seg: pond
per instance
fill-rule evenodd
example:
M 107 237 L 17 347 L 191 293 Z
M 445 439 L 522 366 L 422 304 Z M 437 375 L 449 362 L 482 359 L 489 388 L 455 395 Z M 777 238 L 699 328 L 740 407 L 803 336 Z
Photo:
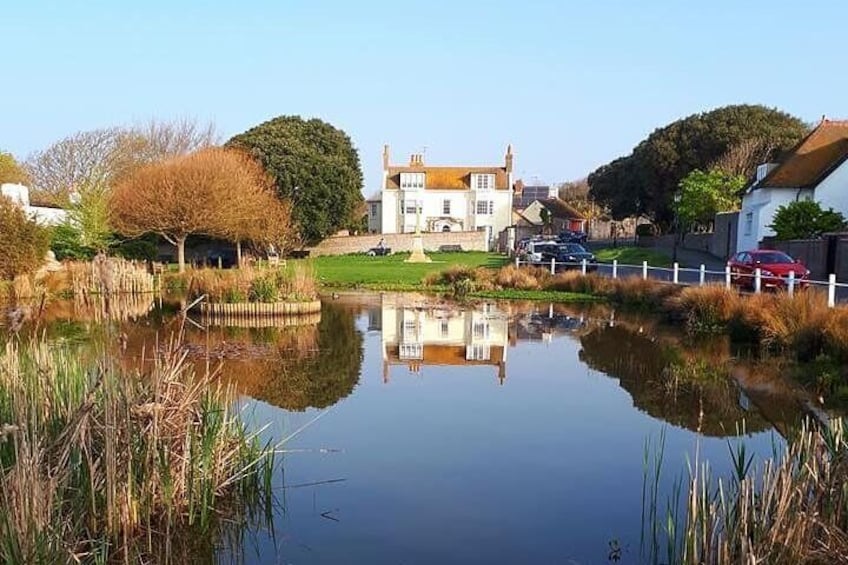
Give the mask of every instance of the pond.
M 361 295 L 326 299 L 321 314 L 289 327 L 205 328 L 197 322 L 185 323 L 185 349 L 196 364 L 222 365 L 221 373 L 242 395 L 245 412 L 269 442 L 286 442 L 275 484 L 280 506 L 271 526 L 246 534 L 243 560 L 249 563 L 638 563 L 646 560 L 642 523 L 646 460 L 663 451 L 660 506 L 693 460 L 707 461 L 719 477 L 730 474 L 729 448 L 741 441 L 759 458 L 771 456 L 810 404 L 803 394 L 781 377 L 778 361 L 749 360 L 721 339 L 685 343 L 678 332 L 644 316 L 625 316 L 604 306 L 577 307 L 536 303 L 481 302 L 463 305 L 420 295 Z M 138 363 L 182 324 L 165 312 L 136 304 L 112 329 L 125 363 Z M 45 331 L 55 339 L 86 341 L 102 327 L 69 309 L 56 313 Z M 222 562 L 233 557 L 221 549 Z

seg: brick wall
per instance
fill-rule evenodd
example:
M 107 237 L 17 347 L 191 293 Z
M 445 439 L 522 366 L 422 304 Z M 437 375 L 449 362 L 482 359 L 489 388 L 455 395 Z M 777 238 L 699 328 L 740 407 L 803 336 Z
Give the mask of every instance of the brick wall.
M 309 248 L 311 256 L 326 255 L 338 255 L 365 252 L 369 249 L 377 246 L 380 240 L 384 239 L 384 245 L 395 252 L 411 251 L 413 243 L 414 234 L 407 233 L 403 234 L 377 234 L 341 237 L 329 237 L 316 246 Z M 434 251 L 443 245 L 460 245 L 464 251 L 485 251 L 489 249 L 485 231 L 475 231 L 471 232 L 445 232 L 421 233 L 425 250 Z

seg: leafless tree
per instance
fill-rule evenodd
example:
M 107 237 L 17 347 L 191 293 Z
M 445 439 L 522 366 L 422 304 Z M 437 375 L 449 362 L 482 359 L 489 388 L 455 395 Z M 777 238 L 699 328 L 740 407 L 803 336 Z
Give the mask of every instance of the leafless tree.
M 33 183 L 33 191 L 37 198 L 57 204 L 66 203 L 71 192 L 84 192 L 90 186 L 99 191 L 110 187 L 122 177 L 130 174 L 139 167 L 163 159 L 185 154 L 216 144 L 215 127 L 211 124 L 202 125 L 190 118 L 171 121 L 152 120 L 145 124 L 131 127 L 118 127 L 79 132 L 60 140 L 44 150 L 33 154 L 26 160 L 25 167 Z
M 776 148 L 774 143 L 761 138 L 748 138 L 733 146 L 721 157 L 715 163 L 713 167 L 729 175 L 736 176 L 742 176 L 746 178 L 753 176 L 755 170 L 758 165 L 767 162 L 775 156 Z

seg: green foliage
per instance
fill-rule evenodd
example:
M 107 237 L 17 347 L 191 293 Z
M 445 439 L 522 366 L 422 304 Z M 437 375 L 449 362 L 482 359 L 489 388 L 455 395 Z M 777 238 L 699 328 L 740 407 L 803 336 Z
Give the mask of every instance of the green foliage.
M 67 221 L 53 228 L 50 247 L 58 260 L 63 260 L 67 259 L 84 261 L 92 259 L 96 253 L 94 249 L 83 245 L 82 240 L 81 233 L 78 227 L 73 223 Z
M 279 196 L 293 202 L 293 216 L 307 242 L 316 242 L 355 222 L 359 207 L 363 200 L 361 190 L 363 179 L 358 154 L 347 134 L 329 124 L 318 119 L 303 120 L 298 116 L 280 116 L 257 126 L 229 140 L 226 145 L 245 149 L 258 158 L 268 172 L 274 177 Z
M 92 182 L 81 187 L 68 210 L 68 221 L 75 225 L 79 233 L 79 242 L 82 247 L 92 249 L 96 252 L 105 251 L 112 243 L 112 231 L 109 224 L 109 208 L 108 201 L 109 189 L 104 183 Z
M 773 223 L 770 227 L 775 231 L 777 239 L 781 240 L 802 239 L 807 239 L 819 237 L 824 233 L 845 230 L 846 222 L 844 215 L 830 208 L 824 211 L 820 203 L 809 200 L 799 200 L 778 208 L 773 219 Z
M 746 183 L 746 179 L 741 176 L 729 175 L 717 169 L 713 169 L 708 172 L 697 169 L 687 175 L 680 183 L 680 197 L 676 205 L 676 210 L 680 219 L 684 226 L 689 226 L 693 224 L 710 225 L 714 220 L 716 213 L 738 209 L 741 201 L 740 195 Z
M 157 258 L 159 237 L 154 234 L 147 234 L 139 238 L 122 241 L 116 241 L 113 245 L 110 251 L 116 255 L 131 260 L 153 261 Z
M 796 143 L 805 135 L 807 128 L 801 120 L 783 112 L 758 105 L 732 105 L 701 114 L 695 114 L 656 130 L 646 139 L 637 145 L 630 155 L 617 159 L 593 172 L 589 177 L 590 193 L 593 198 L 608 206 L 615 217 L 643 214 L 650 216 L 659 224 L 669 225 L 673 218 L 672 201 L 681 180 L 696 169 L 707 170 L 738 144 L 751 139 L 761 140 L 766 147 L 773 148 L 767 158 L 773 158 Z
M 28 218 L 23 210 L 7 198 L 0 196 L 0 279 L 11 279 L 18 275 L 33 271 L 38 268 L 44 259 L 49 247 L 50 237 L 50 231 Z
M 620 265 L 640 265 L 646 260 L 651 267 L 667 267 L 671 266 L 671 258 L 666 254 L 662 252 L 647 248 L 635 247 L 618 247 L 614 248 L 606 248 L 595 251 L 596 258 L 599 262 L 610 263 L 616 259 Z

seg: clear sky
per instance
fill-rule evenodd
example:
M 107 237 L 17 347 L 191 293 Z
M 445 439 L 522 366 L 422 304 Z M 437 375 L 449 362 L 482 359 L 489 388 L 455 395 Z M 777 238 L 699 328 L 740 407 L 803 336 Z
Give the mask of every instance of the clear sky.
M 823 116 L 848 118 L 848 3 L 844 0 L 771 1 L 755 0 L 525 0 L 521 1 L 257 0 L 5 0 L 0 11 L 0 43 L 3 53 L 0 86 L 0 147 L 21 157 L 75 131 L 143 121 L 149 118 L 193 117 L 214 121 L 223 139 L 276 115 L 291 114 L 320 117 L 347 131 L 360 151 L 368 195 L 379 186 L 382 144 L 390 143 L 394 162 L 406 162 L 409 154 L 426 148 L 425 161 L 434 164 L 500 164 L 507 143 L 513 143 L 518 176 L 556 182 L 577 178 L 629 150 L 653 129 L 682 116 L 731 103 L 761 103 L 780 108 L 811 122 Z

